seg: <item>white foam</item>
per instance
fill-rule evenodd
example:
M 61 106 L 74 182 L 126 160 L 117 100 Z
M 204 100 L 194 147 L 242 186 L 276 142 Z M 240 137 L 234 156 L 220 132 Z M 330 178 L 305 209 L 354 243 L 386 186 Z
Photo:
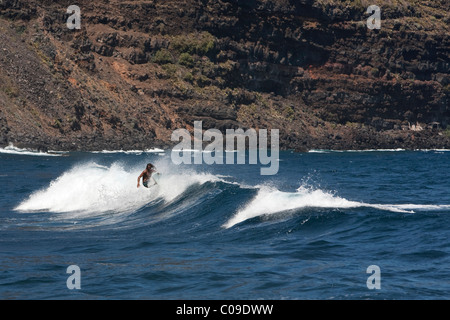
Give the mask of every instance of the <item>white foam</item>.
M 450 149 L 417 149 L 414 151 L 430 152 L 430 151 L 439 152 L 450 152 Z
M 261 187 L 255 198 L 242 209 L 233 216 L 228 222 L 223 225 L 225 228 L 229 228 L 239 223 L 251 218 L 263 215 L 271 214 L 296 209 L 311 207 L 322 207 L 345 208 L 360 206 L 360 203 L 347 200 L 322 191 L 323 190 L 308 190 L 302 187 L 297 190 L 297 192 L 284 192 L 268 187 Z
M 450 209 L 450 205 L 431 205 L 409 204 L 369 204 L 361 202 L 348 200 L 319 189 L 315 190 L 301 186 L 296 192 L 283 192 L 273 188 L 262 186 L 254 198 L 223 225 L 224 228 L 229 228 L 246 220 L 256 217 L 266 215 L 271 215 L 282 212 L 287 212 L 291 210 L 299 210 L 309 208 L 327 208 L 338 209 L 367 207 L 394 212 L 405 213 L 414 213 L 414 211 L 421 211 L 444 210 Z
M 50 153 L 44 152 L 39 151 L 31 149 L 24 149 L 16 147 L 12 144 L 10 142 L 9 146 L 8 146 L 4 148 L 0 148 L 0 153 L 7 154 L 19 155 L 36 156 L 60 156 L 65 152 L 50 151 Z
M 358 152 L 401 152 L 406 151 L 406 149 L 398 148 L 394 149 L 371 149 L 351 150 L 342 150 L 314 149 L 309 150 L 308 153 L 338 153 L 353 152 L 357 153 Z
M 308 153 L 335 153 L 356 152 L 354 153 L 363 152 L 403 152 L 408 150 L 400 148 L 396 148 L 394 149 L 372 149 L 352 150 L 343 150 L 313 149 L 309 150 Z M 432 151 L 439 152 L 450 152 L 450 149 L 416 149 L 413 151 L 424 152 L 428 152 Z
M 307 152 L 309 153 L 329 153 L 333 152 L 331 150 L 319 149 L 312 149 Z
M 32 211 L 43 212 L 66 213 L 63 218 L 75 218 L 100 215 L 107 213 L 121 214 L 134 212 L 154 200 L 159 199 L 170 201 L 180 195 L 193 184 L 200 184 L 210 181 L 222 180 L 213 175 L 191 172 L 178 173 L 176 168 L 172 168 L 167 164 L 156 164 L 158 171 L 162 173 L 158 180 L 158 185 L 153 186 L 148 189 L 142 186 L 137 189 L 137 178 L 145 167 L 145 164 L 139 167 L 126 169 L 119 163 L 115 163 L 108 167 L 91 162 L 72 168 L 50 183 L 49 186 L 32 194 L 14 209 L 20 212 L 28 212 Z
M 385 210 L 403 212 L 408 212 L 413 213 L 416 211 L 427 211 L 446 210 L 450 209 L 450 205 L 437 205 L 415 204 L 377 204 L 371 205 L 367 204 L 366 206 L 372 207 Z
M 139 155 L 143 153 L 163 153 L 166 151 L 165 150 L 157 148 L 152 148 L 154 149 L 138 150 L 108 150 L 96 151 L 92 151 L 92 153 L 109 154 L 116 154 L 120 153 L 127 154 L 134 154 Z

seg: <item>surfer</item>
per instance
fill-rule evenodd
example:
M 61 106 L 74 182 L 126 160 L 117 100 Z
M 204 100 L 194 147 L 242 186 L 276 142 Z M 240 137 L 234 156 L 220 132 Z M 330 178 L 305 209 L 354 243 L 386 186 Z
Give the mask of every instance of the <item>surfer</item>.
M 137 188 L 141 187 L 140 186 L 140 180 L 142 177 L 144 187 L 148 188 L 149 187 L 148 184 L 152 175 L 153 172 L 156 172 L 156 169 L 154 165 L 150 163 L 148 165 L 147 163 L 146 169 L 142 172 L 138 178 L 137 183 Z M 158 183 L 153 179 L 156 185 Z

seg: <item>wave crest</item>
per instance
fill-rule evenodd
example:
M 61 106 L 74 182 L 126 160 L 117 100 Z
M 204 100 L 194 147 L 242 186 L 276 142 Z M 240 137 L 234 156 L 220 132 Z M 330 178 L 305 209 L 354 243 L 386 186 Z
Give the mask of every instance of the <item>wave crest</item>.
M 411 204 L 371 204 L 350 200 L 337 196 L 330 192 L 324 191 L 320 189 L 313 189 L 307 186 L 302 186 L 294 192 L 285 192 L 269 187 L 261 187 L 256 196 L 223 225 L 224 228 L 230 228 L 237 224 L 252 218 L 265 215 L 271 215 L 283 212 L 288 212 L 294 210 L 302 210 L 308 208 L 319 208 L 344 209 L 366 207 L 387 211 L 402 213 L 413 213 L 416 211 L 427 211 L 446 210 L 450 209 L 450 205 L 433 205 Z
M 65 217 L 72 218 L 86 216 L 99 215 L 107 213 L 121 214 L 134 212 L 151 202 L 158 199 L 170 202 L 188 189 L 191 185 L 220 180 L 221 179 L 211 174 L 186 172 L 180 174 L 173 169 L 163 170 L 164 174 L 160 176 L 158 185 L 152 186 L 148 189 L 142 186 L 137 189 L 137 178 L 145 166 L 137 168 L 126 169 L 119 163 L 114 163 L 108 167 L 93 162 L 77 166 L 69 170 L 51 182 L 49 186 L 32 194 L 15 208 L 16 211 L 25 212 L 36 212 L 71 213 Z

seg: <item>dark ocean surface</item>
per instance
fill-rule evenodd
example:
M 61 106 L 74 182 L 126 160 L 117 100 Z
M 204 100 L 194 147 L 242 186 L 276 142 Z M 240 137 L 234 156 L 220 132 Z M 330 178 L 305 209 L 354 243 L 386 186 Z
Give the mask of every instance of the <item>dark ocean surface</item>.
M 446 150 L 407 151 L 397 150 L 346 152 L 317 151 L 308 153 L 280 152 L 278 174 L 271 176 L 260 176 L 260 165 L 173 165 L 169 151 L 41 154 L 9 147 L 0 152 L 0 299 L 325 299 L 450 299 L 450 152 Z M 154 163 L 161 174 L 158 178 L 159 184 L 148 188 L 136 188 L 137 178 L 148 162 Z M 67 267 L 78 265 L 81 289 L 69 289 Z M 379 272 L 371 273 L 367 268 L 373 265 L 378 266 Z M 368 280 L 380 288 L 369 289 Z

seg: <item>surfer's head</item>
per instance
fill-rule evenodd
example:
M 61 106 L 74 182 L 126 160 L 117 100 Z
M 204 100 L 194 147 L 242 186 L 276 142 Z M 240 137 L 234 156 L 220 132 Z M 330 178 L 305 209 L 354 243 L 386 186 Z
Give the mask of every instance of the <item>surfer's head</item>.
M 154 165 L 150 163 L 148 163 L 146 169 L 149 170 L 153 169 L 154 167 Z

